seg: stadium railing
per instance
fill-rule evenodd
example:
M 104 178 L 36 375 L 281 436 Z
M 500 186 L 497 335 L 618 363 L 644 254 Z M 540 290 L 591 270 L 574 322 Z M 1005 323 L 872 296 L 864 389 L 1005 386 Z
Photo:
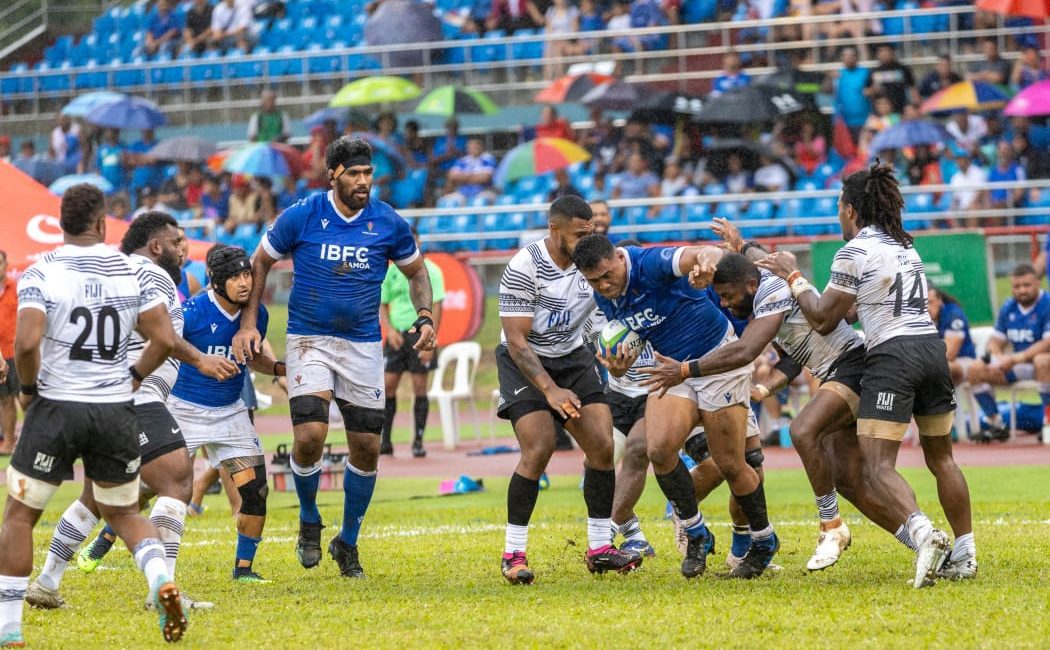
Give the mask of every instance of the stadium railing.
M 777 54 L 806 49 L 812 54 L 802 70 L 821 72 L 839 67 L 833 50 L 844 45 L 891 43 L 899 47 L 901 61 L 917 67 L 932 64 L 940 52 L 950 53 L 958 66 L 983 58 L 959 45 L 987 36 L 1003 41 L 1012 36 L 1050 34 L 1050 25 L 1006 26 L 1002 17 L 994 29 L 959 31 L 958 25 L 976 11 L 972 6 L 850 14 L 849 20 L 901 20 L 902 33 L 866 37 L 775 42 L 773 35 L 777 26 L 798 25 L 795 18 L 695 24 L 573 34 L 517 36 L 380 47 L 365 46 L 295 51 L 260 52 L 250 55 L 196 58 L 130 63 L 121 60 L 74 67 L 67 62 L 57 69 L 25 70 L 0 75 L 0 88 L 9 111 L 5 118 L 10 124 L 50 118 L 55 104 L 96 88 L 114 88 L 160 100 L 174 123 L 214 122 L 219 115 L 229 123 L 235 111 L 255 109 L 259 85 L 278 87 L 283 95 L 282 105 L 306 112 L 326 103 L 338 83 L 374 74 L 400 74 L 420 79 L 424 88 L 453 81 L 492 93 L 498 102 L 524 98 L 549 83 L 533 74 L 546 62 L 569 65 L 608 60 L 623 68 L 628 81 L 661 84 L 686 92 L 696 83 L 719 76 L 718 64 L 698 70 L 697 57 L 718 57 L 730 46 L 745 55 L 765 55 L 772 61 Z M 525 44 L 574 39 L 605 39 L 650 35 L 674 36 L 675 49 L 548 58 Z M 423 65 L 404 67 L 383 65 L 402 52 L 423 53 Z M 913 32 L 911 25 L 920 19 L 947 22 L 948 30 Z M 734 43 L 733 36 L 745 29 L 764 36 L 756 42 Z M 842 15 L 806 17 L 807 24 L 841 23 Z M 754 77 L 776 71 L 774 66 L 747 68 Z M 527 59 L 513 56 L 526 51 Z

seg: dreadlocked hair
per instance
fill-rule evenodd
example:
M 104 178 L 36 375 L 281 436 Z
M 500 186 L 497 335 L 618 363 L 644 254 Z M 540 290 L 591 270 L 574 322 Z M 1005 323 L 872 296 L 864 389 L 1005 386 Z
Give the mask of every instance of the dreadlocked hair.
M 858 223 L 862 226 L 873 226 L 879 228 L 907 249 L 912 247 L 914 238 L 904 230 L 901 215 L 904 208 L 904 201 L 899 188 L 899 184 L 890 165 L 883 164 L 876 158 L 875 162 L 869 169 L 854 173 L 845 180 L 842 191 L 844 203 L 851 205 L 858 214 Z

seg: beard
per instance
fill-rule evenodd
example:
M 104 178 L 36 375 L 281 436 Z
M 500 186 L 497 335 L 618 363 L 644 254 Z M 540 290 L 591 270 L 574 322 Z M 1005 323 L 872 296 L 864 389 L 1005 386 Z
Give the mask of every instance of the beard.
M 736 319 L 745 319 L 750 317 L 754 309 L 754 295 L 749 295 L 743 303 L 743 304 L 730 307 L 730 311 Z
M 181 284 L 181 276 L 182 268 L 178 256 L 171 254 L 163 254 L 154 262 L 159 266 L 172 278 L 176 285 Z
M 371 193 L 371 186 L 367 186 L 367 192 L 363 200 L 359 200 L 356 196 L 353 188 L 344 191 L 341 187 L 339 191 L 339 198 L 348 208 L 354 212 L 362 210 L 368 203 Z

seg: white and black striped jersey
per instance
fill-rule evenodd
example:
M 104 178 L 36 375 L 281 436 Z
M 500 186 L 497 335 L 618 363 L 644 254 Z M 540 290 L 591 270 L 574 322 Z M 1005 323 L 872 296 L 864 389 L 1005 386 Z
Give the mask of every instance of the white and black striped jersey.
M 499 317 L 529 317 L 533 321 L 527 340 L 533 352 L 540 356 L 550 358 L 559 357 L 583 345 L 583 331 L 596 308 L 591 287 L 574 265 L 562 270 L 552 260 L 547 250 L 545 238 L 522 249 L 511 259 L 502 276 L 499 291 Z M 501 333 L 501 342 L 506 342 L 505 333 Z
M 182 308 L 175 283 L 163 269 L 146 257 L 132 253 L 129 258 L 138 271 L 145 274 L 151 282 L 155 284 L 163 298 L 171 319 L 174 330 L 178 336 L 182 335 L 184 322 Z M 165 403 L 178 375 L 179 362 L 174 357 L 168 357 L 162 365 L 142 382 L 140 388 L 134 395 L 135 405 L 156 402 Z M 146 343 L 137 332 L 133 332 L 128 346 L 128 364 L 133 364 L 138 360 Z
M 868 350 L 895 337 L 937 334 L 936 329 L 927 311 L 927 281 L 923 263 L 914 248 L 906 248 L 880 229 L 867 226 L 837 252 L 833 260 L 828 288 L 856 295 L 858 316 L 865 333 L 865 342 Z
M 75 402 L 108 403 L 131 401 L 132 387 L 128 359 L 129 343 L 140 313 L 163 303 L 165 298 L 145 271 L 126 256 L 104 244 L 88 246 L 65 245 L 46 255 L 23 273 L 18 284 L 19 309 L 36 309 L 46 313 L 47 321 L 41 348 L 41 365 L 37 380 L 39 394 L 49 399 Z
M 793 297 L 785 280 L 762 269 L 762 277 L 754 299 L 754 319 L 781 313 L 786 314 L 774 340 L 784 351 L 801 365 L 807 368 L 819 379 L 824 380 L 832 365 L 845 351 L 864 345 L 861 336 L 843 320 L 830 334 L 823 336 L 814 330 Z

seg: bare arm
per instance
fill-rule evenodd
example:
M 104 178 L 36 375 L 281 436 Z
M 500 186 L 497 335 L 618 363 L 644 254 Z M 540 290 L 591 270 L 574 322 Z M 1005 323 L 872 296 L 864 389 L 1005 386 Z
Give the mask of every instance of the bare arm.
M 253 284 L 247 305 L 241 311 L 241 328 L 234 337 L 232 342 L 233 354 L 238 363 L 245 363 L 251 359 L 253 355 L 261 351 L 261 345 L 262 337 L 257 328 L 257 316 L 269 271 L 278 260 L 270 256 L 260 243 L 252 259 L 252 274 Z
M 275 358 L 268 346 L 261 346 L 260 352 L 253 357 L 249 365 L 252 370 L 264 374 L 278 377 L 285 376 L 285 366 L 283 361 L 280 361 Z
M 34 308 L 25 308 L 18 310 L 14 354 L 14 363 L 22 386 L 31 386 L 36 384 L 41 362 L 40 346 L 46 326 L 47 320 L 45 312 Z
M 1044 249 L 1037 255 L 1033 262 L 1033 266 L 1035 269 L 1038 277 L 1042 278 L 1046 274 L 1048 258 L 1047 251 Z
M 136 372 L 143 377 L 147 376 L 155 371 L 172 353 L 175 349 L 175 334 L 169 313 L 165 305 L 159 304 L 139 314 L 136 330 L 147 342 L 138 360 L 133 366 Z
M 818 294 L 809 283 L 800 277 L 792 283 L 792 293 L 810 325 L 822 336 L 831 333 L 848 314 L 856 301 L 856 296 L 830 287 L 822 294 Z M 767 256 L 756 264 L 787 280 L 798 271 L 795 256 L 785 251 Z M 804 282 L 807 287 L 800 291 L 794 282 Z
M 537 356 L 528 345 L 527 336 L 532 327 L 532 317 L 501 317 L 501 324 L 505 334 L 509 354 L 521 373 L 534 386 L 545 396 L 549 405 L 564 417 L 579 417 L 579 410 L 582 405 L 578 397 L 572 391 L 559 387 L 545 370 Z
M 959 352 L 963 344 L 965 337 L 961 335 L 947 335 L 944 337 L 944 341 L 946 348 L 946 356 L 948 361 L 954 361 L 958 358 Z
M 420 317 L 430 316 L 431 322 L 418 325 L 419 338 L 413 347 L 418 352 L 432 351 L 436 340 L 436 324 L 434 320 L 432 290 L 429 274 L 423 256 L 419 255 L 414 261 L 398 269 L 409 279 L 410 297 L 412 303 Z M 409 332 L 416 332 L 417 328 L 415 325 Z
M 988 339 L 987 343 L 986 352 L 992 356 L 1000 356 L 1004 354 L 1006 350 L 1006 341 L 1005 337 L 1000 338 L 999 336 L 993 335 Z
M 1031 345 L 1023 352 L 1018 352 L 1014 355 L 1017 363 L 1029 363 L 1033 362 L 1034 358 L 1039 355 L 1050 352 L 1050 338 L 1044 338 Z

